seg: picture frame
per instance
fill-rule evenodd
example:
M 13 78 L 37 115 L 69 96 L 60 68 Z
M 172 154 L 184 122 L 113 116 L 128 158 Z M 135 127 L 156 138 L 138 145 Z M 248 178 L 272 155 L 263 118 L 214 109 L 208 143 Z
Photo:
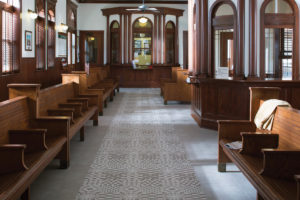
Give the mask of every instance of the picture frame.
M 27 31 L 26 29 L 25 34 L 25 51 L 32 51 L 32 31 Z

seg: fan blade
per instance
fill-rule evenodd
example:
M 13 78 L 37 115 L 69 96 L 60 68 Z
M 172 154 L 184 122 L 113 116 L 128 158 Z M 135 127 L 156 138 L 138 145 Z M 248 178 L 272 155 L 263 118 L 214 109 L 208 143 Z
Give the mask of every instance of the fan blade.
M 128 11 L 140 11 L 140 9 L 125 9 Z
M 156 11 L 158 10 L 155 8 L 147 8 L 147 10 Z

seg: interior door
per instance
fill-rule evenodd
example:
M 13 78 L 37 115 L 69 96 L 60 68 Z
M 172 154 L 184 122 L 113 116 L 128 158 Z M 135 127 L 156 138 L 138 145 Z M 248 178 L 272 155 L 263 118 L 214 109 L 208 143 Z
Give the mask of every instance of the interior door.
M 87 65 L 90 67 L 100 67 L 104 65 L 104 59 L 103 61 L 104 53 L 103 49 L 104 47 L 104 31 L 80 31 L 80 65 L 82 70 L 84 70 Z

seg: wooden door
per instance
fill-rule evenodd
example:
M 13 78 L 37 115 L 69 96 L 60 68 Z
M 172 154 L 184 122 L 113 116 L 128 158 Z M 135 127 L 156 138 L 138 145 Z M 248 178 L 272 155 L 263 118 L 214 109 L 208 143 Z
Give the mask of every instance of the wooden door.
M 104 55 L 104 50 L 103 52 L 104 46 L 104 31 L 80 31 L 80 62 L 81 70 L 84 70 L 87 63 L 91 67 L 100 67 L 104 65 L 104 59 L 103 61 Z

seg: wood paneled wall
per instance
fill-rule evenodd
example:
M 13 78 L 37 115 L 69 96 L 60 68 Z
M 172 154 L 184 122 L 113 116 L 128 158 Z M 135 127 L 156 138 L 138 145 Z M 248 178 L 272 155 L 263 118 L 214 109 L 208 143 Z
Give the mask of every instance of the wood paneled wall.
M 288 101 L 295 108 L 300 109 L 300 81 L 250 81 L 228 80 L 204 79 L 199 79 L 197 84 L 193 84 L 192 91 L 192 115 L 200 126 L 215 129 L 217 129 L 217 120 L 249 120 L 250 100 L 250 94 L 249 87 L 281 87 L 280 95 L 280 99 Z
M 22 58 L 20 64 L 20 72 L 3 76 L 0 76 L 0 101 L 2 101 L 8 99 L 8 91 L 7 84 L 12 83 L 38 83 L 42 84 L 42 87 L 47 87 L 61 82 L 61 74 L 63 71 L 61 65 L 61 60 L 60 58 L 56 58 L 55 63 L 55 67 L 47 70 L 37 71 L 36 68 L 36 63 L 35 58 Z

